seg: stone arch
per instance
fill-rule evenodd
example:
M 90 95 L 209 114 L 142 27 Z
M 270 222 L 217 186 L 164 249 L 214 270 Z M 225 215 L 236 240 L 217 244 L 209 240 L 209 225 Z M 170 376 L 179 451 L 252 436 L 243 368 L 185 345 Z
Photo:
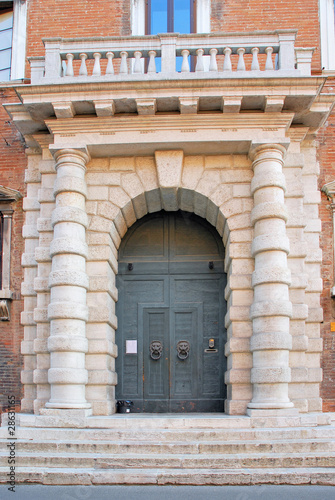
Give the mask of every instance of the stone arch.
M 89 250 L 87 272 L 90 278 L 90 287 L 87 297 L 89 312 L 87 335 L 92 347 L 87 354 L 88 382 L 86 393 L 87 400 L 91 403 L 95 414 L 109 414 L 114 412 L 114 393 L 107 387 L 116 385 L 115 360 L 117 353 L 115 342 L 115 331 L 117 327 L 117 319 L 115 315 L 115 304 L 118 298 L 115 282 L 117 271 L 117 253 L 121 240 L 129 228 L 144 215 L 162 210 L 171 211 L 182 210 L 194 213 L 207 220 L 219 233 L 226 248 L 225 267 L 228 276 L 228 280 L 225 294 L 228 306 L 225 324 L 228 332 L 226 355 L 245 358 L 241 369 L 232 368 L 227 372 L 226 381 L 230 398 L 226 408 L 226 413 L 244 413 L 251 396 L 250 371 L 251 363 L 247 337 L 252 334 L 249 310 L 252 300 L 251 274 L 253 270 L 253 261 L 251 254 L 252 228 L 250 218 L 252 203 L 250 184 L 252 174 L 251 163 L 246 157 L 242 159 L 229 156 L 212 157 L 207 163 L 205 156 L 185 157 L 182 151 L 163 151 L 155 153 L 155 157 L 143 157 L 132 159 L 130 168 L 119 173 L 118 184 L 99 186 L 105 195 L 93 193 L 99 184 L 90 185 L 89 165 L 87 180 L 90 193 L 87 209 L 90 218 L 87 235 Z

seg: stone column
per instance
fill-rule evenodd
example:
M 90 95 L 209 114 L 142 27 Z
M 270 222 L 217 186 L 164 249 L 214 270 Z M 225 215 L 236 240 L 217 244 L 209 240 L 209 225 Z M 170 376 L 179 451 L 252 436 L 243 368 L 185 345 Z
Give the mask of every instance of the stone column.
M 55 155 L 57 176 L 54 188 L 56 207 L 52 214 L 52 223 L 54 230 L 53 240 L 50 246 L 50 252 L 52 259 L 52 270 L 49 277 L 49 286 L 51 290 L 50 304 L 48 308 L 48 315 L 50 322 L 50 336 L 48 342 L 48 348 L 50 352 L 50 368 L 47 376 L 51 387 L 51 400 L 46 404 L 46 408 L 59 409 L 89 409 L 90 405 L 85 398 L 85 386 L 88 380 L 85 364 L 85 354 L 88 348 L 88 343 L 86 337 L 86 324 L 88 317 L 88 309 L 86 303 L 86 291 L 88 287 L 88 278 L 86 271 L 87 245 L 85 239 L 87 223 L 87 215 L 85 210 L 86 190 L 85 173 L 88 156 L 80 150 L 59 150 Z
M 292 305 L 289 298 L 290 271 L 287 264 L 287 255 L 289 251 L 289 242 L 286 232 L 286 224 L 287 216 L 284 202 L 285 178 L 282 172 L 284 149 L 281 145 L 274 145 L 263 145 L 256 148 L 253 154 L 253 162 L 254 176 L 251 184 L 251 188 L 254 199 L 254 207 L 251 214 L 252 223 L 254 227 L 254 237 L 252 245 L 252 253 L 255 260 L 255 270 L 252 277 L 252 283 L 254 291 L 254 299 L 251 309 L 251 316 L 253 323 L 253 331 L 250 346 L 253 356 L 253 367 L 251 373 L 251 381 L 253 385 L 253 399 L 247 406 L 251 409 L 287 409 L 293 406 L 288 397 L 288 384 L 291 379 L 289 364 L 289 353 L 292 343 L 291 336 L 289 332 L 290 318 L 292 314 Z

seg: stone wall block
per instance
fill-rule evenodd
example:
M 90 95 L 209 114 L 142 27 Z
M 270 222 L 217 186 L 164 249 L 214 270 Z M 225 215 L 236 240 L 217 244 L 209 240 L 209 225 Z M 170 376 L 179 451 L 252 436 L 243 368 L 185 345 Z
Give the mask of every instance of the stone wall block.
M 120 208 L 127 206 L 131 200 L 129 196 L 125 191 L 124 189 L 119 186 L 114 186 L 109 188 L 109 200 L 110 200 L 112 204 Z
M 120 211 L 115 218 L 114 221 L 115 226 L 121 238 L 125 235 L 128 229 L 126 222 L 123 215 L 121 211 Z
M 26 211 L 39 211 L 40 209 L 40 205 L 39 201 L 35 198 L 31 198 L 25 197 L 23 200 L 23 210 Z
M 195 214 L 201 216 L 199 217 L 206 218 L 207 206 L 208 201 L 207 197 L 200 193 L 196 192 L 194 194 L 194 212 Z
M 48 382 L 51 384 L 77 384 L 84 385 L 88 383 L 88 377 L 87 370 L 80 369 L 76 368 L 50 368 L 48 374 Z
M 292 305 L 290 301 L 284 300 L 279 301 L 269 300 L 262 301 L 256 302 L 250 307 L 250 315 L 251 319 L 260 317 L 273 316 L 277 316 L 292 317 Z
M 180 188 L 178 191 L 178 205 L 180 209 L 185 211 L 192 212 L 194 211 L 194 191 L 186 188 Z
M 287 236 L 283 235 L 273 234 L 263 234 L 258 236 L 254 237 L 252 244 L 252 255 L 255 256 L 260 252 L 269 251 L 274 251 L 279 250 L 289 254 L 290 250 L 290 242 Z
M 228 370 L 225 374 L 225 383 L 228 384 L 242 384 L 249 383 L 250 385 L 251 377 L 251 373 L 250 369 L 242 369 L 235 368 Z
M 75 319 L 87 322 L 88 318 L 88 311 L 87 306 L 82 304 L 73 302 L 74 303 L 62 302 L 54 302 L 48 305 L 48 316 L 50 320 L 61 319 Z
M 108 200 L 109 198 L 109 189 L 107 185 L 102 186 L 98 185 L 99 186 L 89 185 L 87 188 L 87 199 L 93 201 Z M 99 183 L 100 185 L 101 181 L 101 179 Z
M 201 177 L 196 187 L 196 192 L 202 194 L 207 198 L 219 188 L 219 193 L 217 194 L 217 198 L 220 199 L 220 196 L 223 197 L 223 202 L 226 198 L 227 194 L 225 186 L 221 182 L 221 178 L 220 171 L 214 170 L 207 171 L 207 169 Z M 230 195 L 227 199 L 232 196 L 230 190 Z
M 36 323 L 41 322 L 48 322 L 48 309 L 46 308 L 35 308 L 34 311 L 33 316 L 34 320 Z
M 111 230 L 112 225 L 111 220 L 98 216 L 93 216 L 90 220 L 88 228 L 90 231 L 103 232 L 109 233 Z M 119 214 L 119 208 L 117 213 Z
M 219 207 L 232 198 L 232 186 L 230 185 L 220 185 L 215 189 L 215 185 L 213 185 L 215 191 L 210 194 L 209 198 L 215 205 Z
M 121 172 L 103 172 L 105 171 L 97 172 L 92 172 L 90 168 L 86 175 L 86 181 L 88 186 L 117 186 L 121 184 Z
M 52 203 L 55 201 L 55 197 L 53 188 L 40 188 L 38 191 L 37 199 L 39 203 Z
M 270 367 L 256 368 L 251 368 L 251 382 L 257 384 L 261 384 L 266 382 L 267 384 L 276 383 L 287 383 L 291 381 L 291 372 L 290 368 L 284 366 L 278 367 L 268 366 Z
M 162 205 L 161 194 L 159 189 L 152 189 L 154 190 L 146 191 L 145 193 L 146 203 L 148 210 L 149 213 L 153 213 L 161 210 L 162 209 Z
M 23 282 L 22 284 L 21 282 L 21 294 L 23 297 L 27 296 L 36 296 L 36 292 L 32 283 L 28 282 L 30 283 Z
M 272 350 L 283 349 L 292 349 L 292 338 L 289 334 L 282 332 L 271 332 L 267 333 L 254 334 L 250 340 L 250 351 L 258 351 L 262 349 Z
M 86 243 L 82 241 L 68 237 L 62 238 L 54 238 L 50 245 L 50 249 L 42 249 L 47 252 L 52 258 L 54 255 L 65 254 L 72 254 L 79 255 L 87 259 L 88 253 L 88 247 Z
M 87 289 L 89 288 L 89 281 L 88 277 L 86 273 L 78 270 L 59 270 L 55 271 L 52 271 L 49 276 L 49 287 L 61 285 L 78 286 Z
M 82 194 L 86 199 L 87 195 L 87 189 L 85 180 L 78 177 L 70 176 L 64 176 L 58 177 L 55 181 L 53 190 L 54 196 L 56 196 L 61 193 L 65 192 L 69 192 Z
M 86 228 L 88 225 L 88 218 L 86 212 L 77 207 L 73 207 L 67 206 L 69 207 L 59 207 L 53 210 L 51 222 L 52 222 L 52 226 L 60 222 L 74 222 L 83 226 Z
M 22 229 L 22 235 L 24 239 L 30 239 L 28 238 L 38 239 L 39 235 L 36 225 L 24 225 Z
M 86 338 L 79 336 L 71 336 L 71 337 L 64 335 L 56 335 L 58 336 L 49 337 L 48 342 L 48 348 L 51 352 L 55 351 L 60 352 L 80 352 L 84 353 L 88 351 L 88 341 Z
M 264 266 L 253 272 L 252 277 L 252 287 L 265 283 L 284 283 L 290 286 L 291 280 L 291 273 L 289 269 L 279 265 L 277 266 Z
M 88 373 L 88 384 L 93 385 L 111 385 L 115 386 L 117 382 L 117 377 L 116 373 L 105 370 L 94 370 L 93 372 L 91 369 Z
M 136 172 L 143 186 L 145 186 L 146 191 L 150 191 L 158 189 L 158 184 L 156 167 L 154 157 L 135 157 L 135 164 Z
M 132 201 L 137 219 L 139 219 L 146 215 L 148 212 L 148 208 L 147 206 L 145 193 L 141 193 L 141 194 L 133 198 Z
M 288 216 L 287 209 L 282 203 L 278 202 L 265 202 L 255 206 L 251 213 L 251 222 L 253 226 L 257 221 L 264 219 L 271 219 L 271 218 L 284 220 L 286 223 Z
M 182 172 L 182 176 L 181 185 L 185 188 L 191 190 L 189 191 L 194 191 L 204 171 L 204 160 L 203 156 L 188 156 L 184 158 L 184 163 Z
M 208 200 L 206 214 L 206 219 L 211 225 L 215 227 L 216 226 L 219 208 L 219 207 L 215 205 L 212 201 Z
M 262 188 L 275 187 L 280 187 L 285 193 L 286 189 L 286 181 L 285 177 L 283 173 L 279 171 L 275 171 L 271 169 L 267 169 L 262 171 L 262 176 L 253 176 L 251 183 L 251 193 L 252 195 L 258 190 Z

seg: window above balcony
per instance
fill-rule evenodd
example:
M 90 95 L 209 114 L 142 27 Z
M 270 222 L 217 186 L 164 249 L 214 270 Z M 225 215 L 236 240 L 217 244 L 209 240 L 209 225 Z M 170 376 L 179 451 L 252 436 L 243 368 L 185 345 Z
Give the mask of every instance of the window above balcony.
M 131 5 L 132 35 L 139 35 L 169 32 L 175 31 L 181 33 L 208 33 L 211 31 L 210 26 L 210 20 L 211 0 L 174 0 L 174 3 L 170 0 L 132 0 Z M 150 17 L 155 19 L 154 24 L 150 24 Z
M 26 31 L 27 5 L 25 0 L 0 1 L 0 81 L 5 81 L 23 79 L 25 74 Z

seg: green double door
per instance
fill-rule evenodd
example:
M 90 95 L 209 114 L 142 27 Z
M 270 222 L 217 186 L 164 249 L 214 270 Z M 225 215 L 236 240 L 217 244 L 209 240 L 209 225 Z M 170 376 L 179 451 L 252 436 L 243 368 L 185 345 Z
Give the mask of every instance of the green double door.
M 226 337 L 224 326 L 225 306 L 224 296 L 225 276 L 223 269 L 223 245 L 214 228 L 197 216 L 182 212 L 160 212 L 141 219 L 127 232 L 120 249 L 118 282 L 119 300 L 117 305 L 118 327 L 116 337 L 118 356 L 116 363 L 118 382 L 116 389 L 116 399 L 130 399 L 134 403 L 133 412 L 208 412 L 223 411 L 225 395 L 224 374 L 226 370 L 224 352 Z

